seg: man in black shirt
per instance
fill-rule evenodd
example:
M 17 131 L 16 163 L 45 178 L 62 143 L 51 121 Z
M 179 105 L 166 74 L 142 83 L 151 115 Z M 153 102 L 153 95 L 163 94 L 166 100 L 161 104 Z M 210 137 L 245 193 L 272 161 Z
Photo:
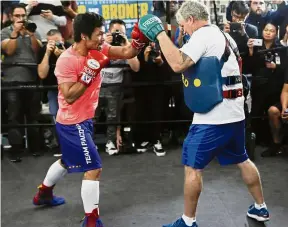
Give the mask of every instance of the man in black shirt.
M 38 74 L 41 79 L 43 79 L 43 85 L 49 86 L 52 85 L 57 85 L 57 80 L 54 74 L 54 67 L 58 58 L 70 45 L 69 43 L 64 43 L 60 31 L 55 29 L 51 29 L 47 34 L 47 44 L 43 46 L 39 52 L 38 65 Z M 56 117 L 58 109 L 58 90 L 49 90 L 47 94 L 48 98 L 50 114 Z
M 281 145 L 283 137 L 282 133 L 281 133 L 283 125 L 284 122 L 288 123 L 288 68 L 287 66 L 285 76 L 284 83 L 281 95 L 281 101 L 278 103 L 270 107 L 268 111 L 270 123 L 270 126 L 273 139 L 273 142 L 271 146 L 260 155 L 263 157 L 275 156 L 281 147 Z

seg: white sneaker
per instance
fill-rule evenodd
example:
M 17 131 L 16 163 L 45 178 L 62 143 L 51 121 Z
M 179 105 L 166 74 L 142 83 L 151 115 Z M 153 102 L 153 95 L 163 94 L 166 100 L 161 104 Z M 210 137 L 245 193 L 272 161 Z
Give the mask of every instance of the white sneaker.
M 139 153 L 143 153 L 147 151 L 148 150 L 149 142 L 142 142 L 139 148 L 137 148 L 137 152 Z
M 156 144 L 154 144 L 153 149 L 154 153 L 159 157 L 165 156 L 166 154 L 166 153 L 162 147 L 162 145 L 160 141 L 158 140 Z
M 108 141 L 106 144 L 106 152 L 110 155 L 114 155 L 118 153 L 119 152 L 116 147 L 112 141 Z

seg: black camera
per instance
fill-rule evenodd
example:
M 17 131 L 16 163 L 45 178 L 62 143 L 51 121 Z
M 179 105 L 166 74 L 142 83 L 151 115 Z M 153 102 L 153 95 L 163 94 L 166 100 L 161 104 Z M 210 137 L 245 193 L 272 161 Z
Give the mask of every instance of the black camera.
M 152 46 L 151 45 L 151 50 L 148 57 L 150 62 L 151 61 L 153 62 L 155 59 L 156 58 L 160 55 L 160 49 L 159 44 L 155 43 L 154 47 Z
M 266 62 L 272 63 L 270 62 L 274 61 L 274 54 L 272 52 L 268 52 L 264 55 L 265 61 Z
M 64 48 L 63 47 L 63 43 L 59 42 L 56 42 L 55 45 L 57 48 L 63 50 Z
M 69 2 L 71 1 L 61 1 L 62 6 L 65 7 L 69 7 L 71 3 Z
M 242 27 L 241 23 L 236 22 L 232 22 L 231 24 L 230 22 L 230 31 L 234 32 L 239 31 L 243 28 Z
M 37 27 L 37 26 L 34 22 L 27 20 L 25 20 L 20 23 L 23 23 L 24 28 L 28 31 L 34 33 L 36 31 Z
M 126 42 L 126 41 L 122 34 L 121 34 L 119 30 L 116 30 L 116 31 L 112 33 L 112 37 L 113 37 L 111 45 L 114 46 L 122 46 L 120 45 Z

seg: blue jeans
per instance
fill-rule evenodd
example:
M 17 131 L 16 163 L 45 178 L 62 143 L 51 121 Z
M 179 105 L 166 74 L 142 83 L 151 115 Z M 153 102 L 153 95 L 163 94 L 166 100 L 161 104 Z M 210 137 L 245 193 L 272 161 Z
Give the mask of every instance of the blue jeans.
M 56 117 L 59 106 L 58 103 L 58 91 L 54 91 L 54 90 L 52 91 L 48 91 L 47 97 L 48 97 L 49 108 L 50 114 L 54 116 L 55 117 Z

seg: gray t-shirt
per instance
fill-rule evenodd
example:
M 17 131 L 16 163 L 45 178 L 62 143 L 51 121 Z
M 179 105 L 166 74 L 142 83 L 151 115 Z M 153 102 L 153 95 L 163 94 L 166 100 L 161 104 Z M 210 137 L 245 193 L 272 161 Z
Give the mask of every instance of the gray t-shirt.
M 31 38 L 27 35 L 23 36 L 19 36 L 17 39 L 17 48 L 14 54 L 9 56 L 3 51 L 4 57 L 3 64 L 11 63 L 33 63 L 37 64 L 36 54 L 33 50 L 31 44 Z M 36 81 L 37 77 L 37 70 L 36 66 L 34 67 L 16 66 L 10 66 L 2 65 L 2 71 L 4 75 L 4 81 L 9 82 L 31 82 Z M 13 30 L 13 26 L 9 26 L 1 30 L 1 42 L 9 38 Z M 35 35 L 37 39 L 41 39 L 39 35 L 36 30 Z
M 100 73 L 100 74 L 102 78 L 102 83 L 121 83 L 123 79 L 124 69 L 123 67 L 118 67 L 120 68 L 114 67 L 109 67 L 107 68 L 103 68 Z M 110 65 L 116 65 L 123 64 L 127 64 L 127 60 L 120 59 L 118 60 L 110 60 Z

